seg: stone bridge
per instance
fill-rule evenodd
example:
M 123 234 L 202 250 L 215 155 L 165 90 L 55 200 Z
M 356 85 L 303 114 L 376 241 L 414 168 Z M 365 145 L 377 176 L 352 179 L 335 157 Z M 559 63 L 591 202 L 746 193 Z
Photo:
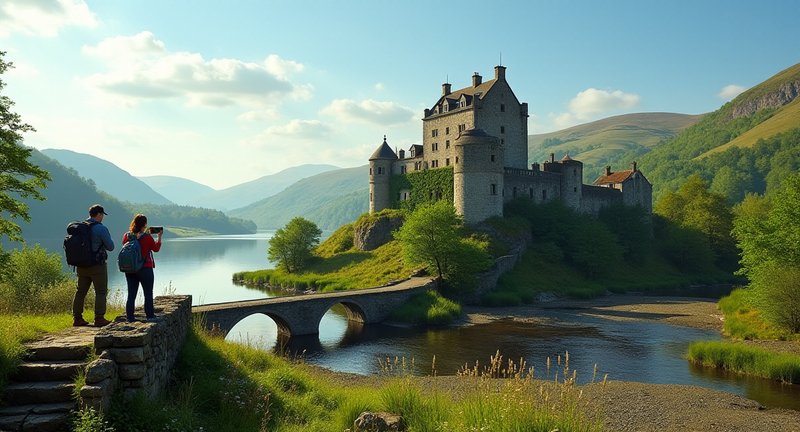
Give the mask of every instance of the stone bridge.
M 346 310 L 348 320 L 366 324 L 382 322 L 390 316 L 392 312 L 414 295 L 436 287 L 436 281 L 430 278 L 414 277 L 394 285 L 375 288 L 289 296 L 243 301 L 219 303 L 194 306 L 192 310 L 193 314 L 202 314 L 205 327 L 209 329 L 219 329 L 226 335 L 241 320 L 251 315 L 260 313 L 268 316 L 277 324 L 279 335 L 290 336 L 315 335 L 319 333 L 319 324 L 324 314 L 334 305 L 341 304 Z

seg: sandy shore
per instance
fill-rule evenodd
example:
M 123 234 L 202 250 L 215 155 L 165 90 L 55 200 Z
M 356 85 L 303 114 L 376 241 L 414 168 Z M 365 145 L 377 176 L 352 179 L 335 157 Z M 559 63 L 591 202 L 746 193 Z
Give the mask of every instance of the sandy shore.
M 781 409 L 766 409 L 757 402 L 736 395 L 694 386 L 649 384 L 618 381 L 611 381 L 604 387 L 598 384 L 582 386 L 591 411 L 601 418 L 607 431 L 800 431 L 800 412 Z M 501 308 L 466 308 L 465 325 L 483 323 L 506 318 L 535 323 L 542 309 L 579 309 L 583 313 L 613 320 L 649 320 L 696 328 L 722 330 L 723 317 L 716 307 L 716 300 L 678 297 L 660 297 L 621 295 L 588 300 L 555 301 L 532 306 Z M 456 397 L 463 392 L 469 381 L 456 377 L 417 377 L 421 387 L 451 393 Z M 321 372 L 342 385 L 375 385 L 376 377 L 355 376 L 327 371 Z M 778 342 L 782 351 L 800 350 L 799 344 Z

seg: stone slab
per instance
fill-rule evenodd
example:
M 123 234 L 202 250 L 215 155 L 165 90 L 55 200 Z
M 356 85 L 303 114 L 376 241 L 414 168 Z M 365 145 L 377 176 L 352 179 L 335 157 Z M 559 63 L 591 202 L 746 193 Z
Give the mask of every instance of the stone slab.
M 16 404 L 29 404 L 50 403 L 67 402 L 72 400 L 72 392 L 75 386 L 73 382 L 50 381 L 44 382 L 12 383 L 6 387 L 3 400 L 12 401 Z
M 61 380 L 66 381 L 74 379 L 86 364 L 82 361 L 68 360 L 60 361 L 39 361 L 25 362 L 19 365 L 13 376 L 14 381 L 54 381 Z

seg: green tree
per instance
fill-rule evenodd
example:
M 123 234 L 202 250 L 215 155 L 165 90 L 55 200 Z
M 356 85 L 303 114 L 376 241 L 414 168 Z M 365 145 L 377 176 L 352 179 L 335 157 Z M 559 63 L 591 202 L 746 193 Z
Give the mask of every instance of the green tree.
M 32 150 L 22 146 L 22 133 L 34 131 L 33 127 L 23 122 L 18 114 L 11 111 L 14 103 L 11 99 L 1 93 L 6 84 L 0 78 L 0 239 L 5 236 L 14 241 L 22 241 L 20 226 L 12 220 L 20 217 L 26 221 L 30 220 L 27 205 L 19 199 L 30 197 L 41 200 L 45 199 L 38 189 L 46 188 L 46 183 L 50 178 L 47 172 L 32 164 L 29 160 Z M 0 51 L 0 76 L 14 65 L 10 62 L 4 62 L 5 51 Z
M 485 242 L 466 236 L 462 218 L 456 213 L 452 203 L 443 200 L 430 204 L 419 205 L 416 210 L 409 215 L 401 228 L 395 232 L 395 238 L 401 243 L 404 259 L 411 264 L 424 264 L 431 273 L 453 285 L 469 285 L 477 273 L 488 268 L 490 261 Z
M 319 244 L 319 240 L 322 232 L 315 223 L 301 217 L 296 217 L 291 220 L 282 228 L 278 229 L 269 241 L 268 258 L 272 261 L 277 262 L 279 267 L 290 273 L 295 273 L 303 269 L 312 255 L 312 250 Z
M 784 179 L 779 190 L 773 194 L 769 200 L 755 196 L 748 196 L 736 209 L 733 233 L 742 251 L 742 268 L 740 272 L 748 277 L 759 307 L 770 321 L 793 332 L 800 332 L 800 174 L 794 174 Z

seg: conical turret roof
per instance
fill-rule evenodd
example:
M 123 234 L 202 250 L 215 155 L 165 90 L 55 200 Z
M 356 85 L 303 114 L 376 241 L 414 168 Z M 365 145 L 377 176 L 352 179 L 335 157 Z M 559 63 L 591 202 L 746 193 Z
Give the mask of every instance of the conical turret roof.
M 370 161 L 378 159 L 388 159 L 392 160 L 399 159 L 395 153 L 387 143 L 385 135 L 384 139 L 381 145 L 376 150 L 369 159 Z

